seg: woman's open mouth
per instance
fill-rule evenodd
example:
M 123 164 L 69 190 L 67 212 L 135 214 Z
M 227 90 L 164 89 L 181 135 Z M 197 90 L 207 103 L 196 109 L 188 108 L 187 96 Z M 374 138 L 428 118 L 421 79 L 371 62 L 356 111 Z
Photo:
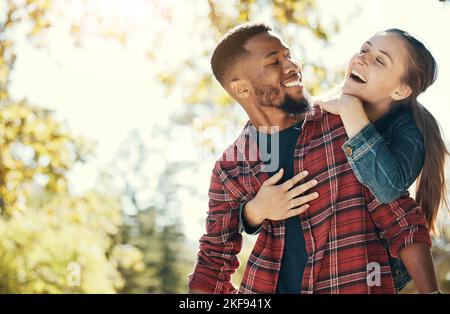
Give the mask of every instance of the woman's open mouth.
M 363 75 L 357 71 L 356 70 L 352 70 L 349 76 L 349 78 L 357 83 L 362 84 L 366 84 L 367 82 L 367 80 L 364 75 Z

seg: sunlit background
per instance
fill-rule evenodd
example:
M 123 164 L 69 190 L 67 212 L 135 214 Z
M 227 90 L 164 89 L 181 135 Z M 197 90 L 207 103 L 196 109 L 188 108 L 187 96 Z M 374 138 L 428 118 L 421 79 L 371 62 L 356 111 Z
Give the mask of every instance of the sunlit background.
M 420 99 L 439 121 L 447 140 L 450 136 L 450 102 L 446 93 L 450 83 L 450 42 L 446 31 L 450 28 L 450 2 L 434 0 L 425 1 L 327 0 L 292 1 L 146 0 L 0 0 L 0 152 L 1 208 L 0 229 L 0 292 L 38 292 L 63 293 L 84 292 L 121 293 L 138 292 L 162 293 L 187 291 L 187 276 L 195 262 L 198 239 L 203 232 L 208 202 L 207 195 L 211 170 L 217 155 L 231 143 L 245 123 L 246 115 L 222 90 L 212 77 L 209 67 L 210 54 L 220 36 L 234 25 L 251 19 L 269 22 L 286 40 L 304 68 L 304 80 L 313 95 L 326 90 L 340 81 L 346 63 L 362 43 L 378 31 L 394 27 L 406 30 L 420 38 L 432 52 L 439 64 L 439 78 Z M 450 292 L 450 234 L 447 230 L 435 244 L 435 261 L 442 290 Z M 255 238 L 246 237 L 241 258 L 242 269 Z M 232 279 L 237 285 L 243 269 Z M 409 286 L 406 292 L 413 292 L 415 287 Z

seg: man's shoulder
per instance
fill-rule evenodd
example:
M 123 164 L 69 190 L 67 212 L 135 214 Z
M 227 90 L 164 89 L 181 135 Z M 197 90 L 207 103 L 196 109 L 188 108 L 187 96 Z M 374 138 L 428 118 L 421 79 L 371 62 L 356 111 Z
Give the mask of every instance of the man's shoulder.
M 326 111 L 323 111 L 322 118 L 323 116 L 323 120 L 327 120 L 328 123 L 332 123 L 333 126 L 343 126 L 343 123 L 341 118 L 340 115 L 333 114 Z
M 214 169 L 217 170 L 222 169 L 229 169 L 237 166 L 239 158 L 238 157 L 240 154 L 235 140 L 232 144 L 231 144 L 216 158 L 215 163 Z
M 243 166 L 242 155 L 239 150 L 236 141 L 235 141 L 225 149 L 225 150 L 216 160 L 212 172 L 211 183 L 209 193 L 209 199 L 216 201 L 235 201 L 243 199 L 246 193 L 244 187 L 243 189 L 241 179 L 243 172 Z
M 341 117 L 338 115 L 332 114 L 322 109 L 318 106 L 315 106 L 313 111 L 312 118 L 308 119 L 310 123 L 313 123 L 320 128 L 320 132 L 338 129 L 341 127 L 344 128 L 344 126 Z
M 247 159 L 246 152 L 248 153 L 249 130 L 250 124 L 248 121 L 235 140 L 220 154 L 217 157 L 215 161 L 214 171 L 229 171 L 234 169 L 238 167 L 242 161 Z

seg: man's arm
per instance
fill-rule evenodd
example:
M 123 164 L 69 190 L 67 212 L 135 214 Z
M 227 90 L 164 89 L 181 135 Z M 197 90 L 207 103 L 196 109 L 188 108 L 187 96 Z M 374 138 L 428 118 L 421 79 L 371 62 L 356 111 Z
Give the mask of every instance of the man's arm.
M 389 204 L 382 204 L 365 188 L 369 213 L 381 236 L 388 241 L 391 256 L 401 258 L 417 287 L 419 293 L 430 293 L 436 291 L 438 288 L 435 276 L 430 249 L 432 244 L 431 240 L 424 216 L 413 199 L 409 197 L 402 197 Z
M 240 203 L 231 201 L 229 195 L 225 192 L 224 187 L 219 175 L 221 165 L 217 162 L 212 173 L 209 194 L 209 206 L 208 215 L 206 221 L 206 232 L 200 239 L 200 248 L 197 257 L 197 262 L 193 271 L 189 276 L 189 289 L 191 293 L 214 293 L 225 294 L 234 293 L 238 290 L 231 284 L 231 276 L 239 266 L 239 261 L 236 255 L 240 252 L 242 243 L 242 236 L 239 232 L 238 209 Z

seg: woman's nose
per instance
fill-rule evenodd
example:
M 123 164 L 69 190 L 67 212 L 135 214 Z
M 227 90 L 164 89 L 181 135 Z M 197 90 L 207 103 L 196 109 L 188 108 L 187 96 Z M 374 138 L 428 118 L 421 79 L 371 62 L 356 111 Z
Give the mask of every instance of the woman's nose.
M 356 63 L 362 66 L 366 67 L 368 65 L 367 58 L 365 55 L 360 55 L 356 57 Z

